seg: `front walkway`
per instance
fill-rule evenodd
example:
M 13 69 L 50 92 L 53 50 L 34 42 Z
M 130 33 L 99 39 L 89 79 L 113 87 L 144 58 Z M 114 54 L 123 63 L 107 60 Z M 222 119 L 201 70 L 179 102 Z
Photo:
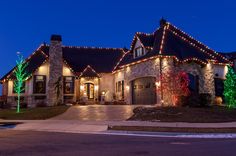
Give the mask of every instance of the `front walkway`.
M 74 106 L 70 108 L 63 114 L 56 117 L 49 119 L 52 120 L 70 120 L 89 121 L 123 121 L 127 119 L 132 116 L 133 112 L 133 110 L 135 107 L 139 107 L 136 105 L 87 105 L 85 106 Z

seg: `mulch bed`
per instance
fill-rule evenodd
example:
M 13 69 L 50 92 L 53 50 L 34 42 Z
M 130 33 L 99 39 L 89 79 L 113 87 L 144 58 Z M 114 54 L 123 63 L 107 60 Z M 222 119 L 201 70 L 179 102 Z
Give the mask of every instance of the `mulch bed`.
M 236 109 L 230 109 L 226 107 L 220 106 L 211 106 L 213 107 L 200 108 L 180 107 L 139 107 L 134 109 L 134 115 L 127 120 L 151 121 L 155 122 L 156 121 L 165 122 L 179 122 L 200 123 L 212 123 L 227 122 L 231 122 L 236 121 Z

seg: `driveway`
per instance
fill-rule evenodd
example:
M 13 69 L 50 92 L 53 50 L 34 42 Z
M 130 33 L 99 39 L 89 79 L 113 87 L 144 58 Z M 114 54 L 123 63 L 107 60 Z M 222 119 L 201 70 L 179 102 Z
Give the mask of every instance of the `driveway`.
M 127 119 L 132 116 L 133 112 L 133 110 L 135 107 L 139 107 L 136 105 L 117 105 L 119 106 L 113 105 L 89 105 L 85 106 L 73 106 L 67 110 L 64 114 L 58 116 L 51 119 L 49 120 L 71 120 L 90 121 L 122 121 Z

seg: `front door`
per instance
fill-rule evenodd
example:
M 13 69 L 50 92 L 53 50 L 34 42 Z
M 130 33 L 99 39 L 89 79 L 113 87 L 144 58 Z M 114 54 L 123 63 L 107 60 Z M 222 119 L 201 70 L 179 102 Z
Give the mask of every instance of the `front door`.
M 88 99 L 94 99 L 94 84 L 90 83 L 86 83 L 85 85 L 85 89 L 87 94 Z

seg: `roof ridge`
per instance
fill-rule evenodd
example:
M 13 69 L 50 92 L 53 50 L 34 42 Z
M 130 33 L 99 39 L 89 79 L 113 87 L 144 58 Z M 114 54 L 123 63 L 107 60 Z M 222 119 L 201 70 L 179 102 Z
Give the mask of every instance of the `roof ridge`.
M 92 47 L 86 46 L 68 46 L 62 45 L 63 48 L 71 48 L 84 49 L 93 49 L 106 50 L 125 50 L 122 48 L 116 48 L 102 47 L 96 47 L 90 46 Z
M 153 33 L 148 33 L 140 32 L 136 32 L 137 35 L 142 35 L 151 36 L 155 34 Z

